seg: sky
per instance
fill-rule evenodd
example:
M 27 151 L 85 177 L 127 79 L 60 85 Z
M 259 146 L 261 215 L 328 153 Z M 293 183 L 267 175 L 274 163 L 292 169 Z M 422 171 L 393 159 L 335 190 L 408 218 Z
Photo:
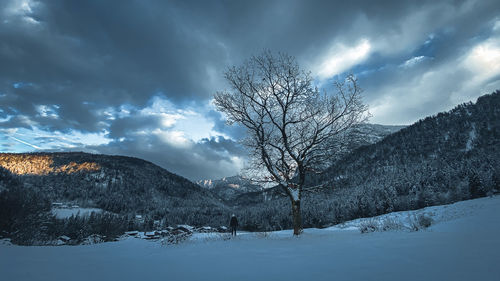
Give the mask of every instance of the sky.
M 225 117 L 215 110 L 212 101 L 215 92 L 229 89 L 223 76 L 228 67 L 241 65 L 246 59 L 263 51 L 282 52 L 294 56 L 304 70 L 310 71 L 319 87 L 330 91 L 334 82 L 349 73 L 355 74 L 364 90 L 363 97 L 372 116 L 369 122 L 390 125 L 408 125 L 420 119 L 454 107 L 500 88 L 500 3 L 496 0 L 436 1 L 296 1 L 133 1 L 1 0 L 0 5 L 0 152 L 81 151 L 138 157 L 152 162 L 191 180 L 212 179 L 238 174 L 245 164 L 246 154 L 238 142 L 245 134 L 244 128 L 225 125 Z

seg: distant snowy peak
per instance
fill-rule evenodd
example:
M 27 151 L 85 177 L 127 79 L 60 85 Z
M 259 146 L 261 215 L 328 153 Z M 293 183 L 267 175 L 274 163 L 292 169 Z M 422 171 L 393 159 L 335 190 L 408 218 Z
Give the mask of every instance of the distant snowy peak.
M 224 199 L 229 200 L 243 193 L 254 192 L 260 191 L 264 188 L 262 186 L 255 184 L 250 180 L 239 176 L 233 176 L 215 180 L 211 179 L 201 180 L 196 183 L 204 188 L 209 189 Z
M 206 188 L 211 189 L 214 187 L 214 184 L 212 180 L 210 179 L 205 179 L 207 180 L 202 180 L 195 182 L 202 187 Z
M 198 181 L 197 184 L 204 188 L 211 189 L 226 187 L 239 190 L 243 192 L 249 192 L 258 191 L 262 189 L 262 187 L 253 183 L 251 180 L 244 178 L 240 176 L 232 176 L 230 177 L 226 177 L 219 179 L 207 179 Z

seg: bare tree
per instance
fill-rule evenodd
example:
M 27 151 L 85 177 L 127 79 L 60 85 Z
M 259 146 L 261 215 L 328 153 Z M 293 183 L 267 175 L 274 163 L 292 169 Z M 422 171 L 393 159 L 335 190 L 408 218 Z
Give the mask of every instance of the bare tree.
M 279 185 L 291 201 L 294 230 L 294 235 L 299 235 L 302 231 L 302 221 L 300 207 L 302 193 L 308 189 L 305 185 L 306 174 L 329 163 L 328 158 L 338 147 L 335 142 L 341 140 L 340 136 L 353 126 L 367 119 L 367 107 L 362 102 L 356 78 L 351 75 L 341 82 L 335 83 L 337 93 L 333 95 L 315 88 L 310 73 L 302 71 L 293 57 L 285 54 L 272 55 L 268 50 L 260 55 L 252 57 L 240 67 L 230 67 L 224 76 L 231 86 L 231 91 L 216 92 L 214 99 L 216 108 L 227 115 L 228 124 L 238 123 L 247 128 L 247 136 L 244 143 L 250 150 L 253 168 L 262 172 L 262 179 L 271 181 Z

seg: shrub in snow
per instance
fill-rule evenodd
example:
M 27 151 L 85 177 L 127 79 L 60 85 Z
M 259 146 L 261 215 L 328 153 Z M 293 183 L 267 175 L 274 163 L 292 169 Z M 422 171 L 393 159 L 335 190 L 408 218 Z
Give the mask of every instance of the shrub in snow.
M 431 217 L 424 214 L 420 214 L 418 217 L 418 221 L 419 225 L 423 228 L 427 228 L 430 227 L 433 221 Z
M 181 233 L 174 234 L 172 233 L 167 237 L 161 240 L 161 243 L 164 245 L 171 245 L 178 244 L 186 240 L 191 236 L 192 236 L 192 232 L 179 232 Z
M 379 229 L 378 222 L 374 219 L 369 219 L 362 221 L 360 224 L 360 229 L 361 233 L 365 233 L 374 232 L 378 230 Z
M 402 223 L 393 218 L 387 218 L 383 220 L 380 226 L 380 231 L 388 231 L 397 230 L 401 230 L 403 227 Z
M 362 221 L 360 224 L 360 229 L 361 233 L 366 233 L 378 231 L 388 231 L 401 230 L 403 227 L 402 223 L 398 221 L 393 218 L 386 218 L 380 221 L 376 219 L 373 218 Z
M 413 231 L 418 231 L 427 228 L 431 225 L 433 221 L 431 217 L 426 214 L 425 214 L 421 213 L 423 214 L 414 215 L 410 217 L 410 229 Z

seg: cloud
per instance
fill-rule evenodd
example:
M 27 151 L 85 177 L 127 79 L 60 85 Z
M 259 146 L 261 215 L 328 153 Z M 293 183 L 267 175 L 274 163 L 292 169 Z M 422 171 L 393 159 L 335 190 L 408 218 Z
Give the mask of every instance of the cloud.
M 315 72 L 320 79 L 326 79 L 342 73 L 356 65 L 364 61 L 370 54 L 371 46 L 368 40 L 362 39 L 359 43 L 351 47 L 346 46 L 338 43 L 331 47 L 327 54 L 322 58 L 318 68 Z
M 163 167 L 172 172 L 183 176 L 194 181 L 204 179 L 212 179 L 238 174 L 243 166 L 245 160 L 241 149 L 234 141 L 226 139 L 222 137 L 203 140 L 199 142 L 194 142 L 183 138 L 178 144 L 176 140 L 172 141 L 171 136 L 166 137 L 160 133 L 151 134 L 147 134 L 136 136 L 133 140 L 115 141 L 107 145 L 95 146 L 86 146 L 87 151 L 109 154 L 124 155 L 143 158 Z M 176 139 L 175 131 L 170 132 Z
M 27 0 L 18 0 L 16 1 L 8 1 L 6 6 L 3 11 L 4 23 L 8 23 L 10 19 L 14 19 L 18 18 L 29 24 L 39 24 L 39 21 L 33 17 L 34 11 L 32 11 L 38 7 L 38 3 L 33 1 Z
M 471 46 L 463 52 L 460 56 L 427 65 L 413 71 L 407 68 L 408 72 L 396 74 L 397 68 L 388 71 L 392 76 L 391 82 L 376 88 L 372 94 L 377 97 L 372 103 L 371 111 L 374 117 L 374 122 L 386 124 L 409 124 L 419 119 L 438 112 L 448 110 L 458 104 L 472 100 L 481 95 L 490 93 L 500 88 L 500 36 L 494 32 L 490 37 Z M 416 67 L 416 63 L 411 63 L 412 67 Z M 407 60 L 403 65 L 407 66 Z
M 54 105 L 38 105 L 36 106 L 35 106 L 39 116 L 41 117 L 52 118 L 56 119 L 59 118 L 57 111 L 59 107 L 60 106 Z
M 425 56 L 415 56 L 417 57 L 413 57 L 407 60 L 402 64 L 401 63 L 400 67 L 407 68 L 412 67 L 420 63 L 429 58 Z
M 294 0 L 260 1 L 128 1 L 119 4 L 105 1 L 64 1 L 9 0 L 0 2 L 0 131 L 45 150 L 84 150 L 141 157 L 192 179 L 233 175 L 245 162 L 245 152 L 236 141 L 244 136 L 246 130 L 237 126 L 227 126 L 223 116 L 210 104 L 213 92 L 229 88 L 222 76 L 227 66 L 238 65 L 252 55 L 260 53 L 264 48 L 291 54 L 326 87 L 330 78 L 350 72 L 357 74 L 374 117 L 371 122 L 407 124 L 499 87 L 498 60 L 499 4 L 495 0 L 405 1 L 304 1 Z M 28 151 L 36 149 L 4 136 L 0 140 L 2 151 Z
M 166 93 L 171 101 L 206 100 L 215 90 L 214 85 L 217 75 L 214 71 L 224 67 L 224 54 L 206 39 L 189 32 L 189 23 L 177 19 L 177 7 L 153 1 L 146 5 L 131 3 L 117 7 L 113 4 L 96 1 L 81 2 L 53 1 L 40 3 L 30 2 L 8 1 L 13 4 L 5 6 L 0 34 L 0 92 L 6 94 L 5 104 L 28 116 L 36 114 L 35 104 L 53 104 L 59 106 L 62 122 L 56 123 L 45 119 L 40 125 L 55 126 L 59 129 L 71 128 L 93 132 L 102 130 L 99 118 L 93 111 L 111 106 L 115 107 L 124 104 L 142 105 L 159 92 Z M 19 22 L 25 11 L 40 21 L 40 25 L 34 26 Z M 23 83 L 32 83 L 32 87 L 23 86 Z M 86 104 L 92 104 L 92 110 Z M 13 11 L 10 6 L 17 7 Z
M 71 149 L 78 148 L 82 149 L 86 146 L 99 145 L 104 145 L 109 143 L 111 139 L 107 138 L 104 133 L 83 133 L 72 130 L 64 133 L 58 132 L 51 132 L 42 130 L 37 128 L 33 129 L 19 128 L 11 128 L 7 129 L 0 129 L 0 135 L 4 135 L 5 137 L 3 141 L 9 143 L 8 149 L 3 150 L 9 152 L 19 152 L 30 151 L 30 147 L 38 150 L 57 151 L 63 151 L 67 149 Z M 24 144 L 24 146 L 17 146 L 15 142 Z M 16 142 L 8 141 L 10 140 L 14 140 Z

